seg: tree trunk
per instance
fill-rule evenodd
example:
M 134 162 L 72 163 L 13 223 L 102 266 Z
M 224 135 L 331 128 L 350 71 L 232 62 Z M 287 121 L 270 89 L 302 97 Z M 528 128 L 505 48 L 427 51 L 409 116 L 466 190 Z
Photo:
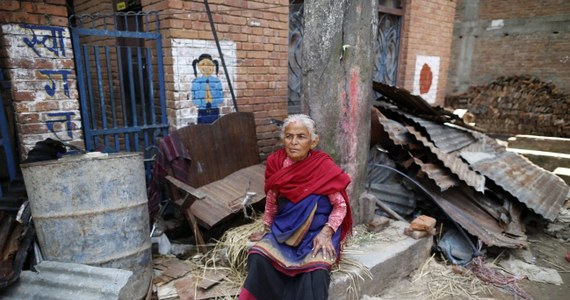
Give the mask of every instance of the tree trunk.
M 305 2 L 304 11 L 305 26 L 303 44 L 302 108 L 304 112 L 309 114 L 316 122 L 320 138 L 320 148 L 330 154 L 333 158 L 353 180 L 347 191 L 353 208 L 353 217 L 356 225 L 361 222 L 359 198 L 364 190 L 364 184 L 369 145 L 370 127 L 370 116 L 372 97 L 373 55 L 373 45 L 376 41 L 376 28 L 378 20 L 377 0 L 312 0 Z

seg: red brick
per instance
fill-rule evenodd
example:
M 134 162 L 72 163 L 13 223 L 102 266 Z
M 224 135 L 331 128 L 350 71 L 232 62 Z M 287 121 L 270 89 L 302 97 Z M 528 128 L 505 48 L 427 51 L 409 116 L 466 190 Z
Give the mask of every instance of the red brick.
M 18 126 L 19 133 L 25 135 L 32 134 L 47 133 L 48 131 L 47 126 L 44 124 L 40 124 L 36 123 L 32 124 L 25 124 L 20 123 Z
M 16 11 L 21 9 L 21 3 L 23 2 L 16 0 L 4 0 L 0 9 L 0 10 L 11 11 Z

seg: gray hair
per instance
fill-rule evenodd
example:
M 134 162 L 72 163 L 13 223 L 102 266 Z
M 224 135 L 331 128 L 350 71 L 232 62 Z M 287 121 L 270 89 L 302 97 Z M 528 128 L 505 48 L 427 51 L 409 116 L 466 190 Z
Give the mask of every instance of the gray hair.
M 301 114 L 294 114 L 289 116 L 284 120 L 284 121 L 282 126 L 280 135 L 281 139 L 284 139 L 285 135 L 285 129 L 290 123 L 297 122 L 297 121 L 302 123 L 308 130 L 310 134 L 311 140 L 311 141 L 315 141 L 317 139 L 317 135 L 316 130 L 315 121 L 308 116 L 309 115 Z

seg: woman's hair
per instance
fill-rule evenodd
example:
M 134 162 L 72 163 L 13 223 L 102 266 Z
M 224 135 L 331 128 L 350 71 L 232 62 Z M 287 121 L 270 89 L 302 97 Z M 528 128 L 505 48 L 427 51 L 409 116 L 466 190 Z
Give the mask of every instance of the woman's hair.
M 302 114 L 294 114 L 289 116 L 284 120 L 284 121 L 282 126 L 280 135 L 281 139 L 284 139 L 285 135 L 285 129 L 290 123 L 297 122 L 301 122 L 308 130 L 310 134 L 311 140 L 311 141 L 315 141 L 317 138 L 316 128 L 314 120 L 309 117 L 308 115 Z

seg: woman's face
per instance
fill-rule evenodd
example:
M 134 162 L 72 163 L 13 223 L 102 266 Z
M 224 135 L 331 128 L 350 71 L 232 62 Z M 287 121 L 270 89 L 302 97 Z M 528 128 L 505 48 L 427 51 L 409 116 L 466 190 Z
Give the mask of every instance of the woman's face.
M 307 127 L 298 121 L 289 123 L 285 128 L 284 133 L 284 141 L 285 150 L 289 158 L 296 162 L 300 161 L 306 158 L 310 150 L 316 146 L 318 142 L 318 137 L 315 141 L 311 141 L 310 133 Z

